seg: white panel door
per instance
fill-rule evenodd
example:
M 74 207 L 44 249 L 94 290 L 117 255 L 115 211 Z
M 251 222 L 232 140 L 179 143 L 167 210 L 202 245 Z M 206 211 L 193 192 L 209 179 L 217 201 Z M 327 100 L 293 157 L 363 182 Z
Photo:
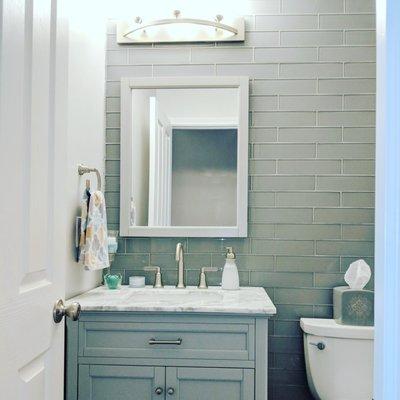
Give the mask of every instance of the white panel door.
M 148 216 L 149 226 L 171 226 L 171 188 L 172 166 L 172 128 L 168 118 L 162 111 L 156 98 L 150 96 L 150 105 L 149 160 L 149 211 Z
M 52 309 L 56 299 L 64 297 L 64 267 L 63 262 L 66 258 L 66 223 L 64 210 L 66 166 L 66 137 L 65 126 L 67 45 L 66 41 L 66 24 L 62 21 L 56 0 L 0 0 L 0 222 L 0 378 L 1 398 L 12 400 L 59 400 L 63 399 L 64 329 L 63 322 L 57 325 L 53 322 Z

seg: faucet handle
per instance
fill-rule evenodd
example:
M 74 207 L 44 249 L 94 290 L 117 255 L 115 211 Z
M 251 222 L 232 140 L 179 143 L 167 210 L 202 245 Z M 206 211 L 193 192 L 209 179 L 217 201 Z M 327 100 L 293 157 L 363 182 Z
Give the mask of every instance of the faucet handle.
M 200 274 L 199 281 L 198 289 L 206 289 L 208 288 L 206 278 L 206 272 L 216 272 L 220 269 L 219 268 L 211 267 L 202 267 L 201 270 Z
M 163 288 L 162 280 L 161 269 L 159 266 L 146 266 L 148 267 L 144 267 L 144 271 L 154 271 L 155 273 L 155 278 L 153 287 L 156 288 Z

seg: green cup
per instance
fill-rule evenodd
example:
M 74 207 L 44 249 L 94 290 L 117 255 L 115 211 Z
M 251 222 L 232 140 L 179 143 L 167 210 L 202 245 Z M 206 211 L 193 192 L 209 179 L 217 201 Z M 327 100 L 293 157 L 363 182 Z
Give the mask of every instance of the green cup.
M 121 284 L 122 280 L 122 276 L 119 272 L 118 274 L 107 274 L 104 276 L 104 280 L 106 284 L 109 289 L 117 289 Z

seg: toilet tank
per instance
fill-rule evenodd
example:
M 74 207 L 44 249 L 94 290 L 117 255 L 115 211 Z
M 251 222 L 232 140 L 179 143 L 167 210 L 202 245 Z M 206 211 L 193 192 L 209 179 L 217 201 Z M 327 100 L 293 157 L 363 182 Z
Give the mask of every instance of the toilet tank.
M 339 325 L 332 319 L 324 319 L 302 318 L 300 323 L 304 333 L 304 346 L 307 377 L 310 389 L 316 399 L 325 400 L 371 400 L 373 393 L 373 347 L 374 327 Z

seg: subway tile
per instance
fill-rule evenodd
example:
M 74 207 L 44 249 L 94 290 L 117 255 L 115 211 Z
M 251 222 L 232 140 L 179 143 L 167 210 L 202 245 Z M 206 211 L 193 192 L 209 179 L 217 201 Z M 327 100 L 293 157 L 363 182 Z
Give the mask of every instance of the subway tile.
M 348 45 L 375 45 L 376 38 L 375 40 L 375 38 L 376 34 L 374 30 L 351 30 L 345 32 L 345 44 Z
M 275 112 L 253 112 L 253 126 L 312 126 L 316 124 L 316 114 L 313 112 L 302 112 L 292 111 L 288 112 L 280 111 Z
M 280 78 L 320 78 L 335 77 L 339 77 L 343 76 L 343 67 L 341 63 L 330 62 L 332 63 L 294 63 L 286 64 L 284 63 L 280 64 L 280 69 L 279 74 Z
M 300 96 L 290 96 L 282 95 L 279 99 L 279 109 L 286 111 L 306 111 L 329 110 L 342 110 L 342 96 L 322 96 L 318 95 Z
M 316 208 L 314 212 L 314 222 L 319 223 L 328 223 L 326 224 L 335 223 L 349 224 L 366 223 L 374 223 L 374 209 L 352 208 Z
M 113 264 L 113 268 L 132 268 L 130 269 L 136 268 L 141 269 L 145 266 L 149 266 L 149 254 L 123 254 L 117 253 Z
M 278 174 L 331 174 L 340 173 L 341 169 L 341 164 L 339 160 L 279 160 L 277 163 L 277 170 Z
M 375 29 L 375 14 L 329 14 L 327 15 L 320 15 L 320 29 Z
M 312 209 L 310 208 L 251 208 L 250 211 L 250 222 L 267 223 L 312 223 Z
M 292 399 L 301 400 L 308 400 L 312 399 L 312 398 L 307 385 L 279 385 L 277 384 L 272 386 L 272 394 L 269 394 L 272 400 L 294 400 Z
M 337 142 L 341 142 L 342 138 L 342 129 L 338 127 L 331 127 L 327 128 L 323 127 L 310 127 L 304 128 L 300 127 L 290 128 L 281 128 L 280 126 L 278 134 L 278 142 L 289 142 L 312 143 L 323 143 L 325 142 L 330 143 Z
M 302 273 L 288 272 L 272 272 L 254 271 L 250 271 L 250 285 L 259 285 L 265 287 L 272 287 L 276 288 L 285 287 L 311 287 L 313 284 L 313 274 L 301 272 Z
M 342 198 L 343 206 L 348 207 L 374 207 L 374 193 L 372 192 L 366 193 L 358 192 L 360 193 L 354 192 L 347 192 L 342 194 Z
M 189 238 L 188 241 L 188 250 L 191 252 L 223 252 L 223 239 L 203 238 Z
M 316 287 L 333 288 L 339 286 L 347 286 L 346 282 L 344 280 L 344 274 L 342 273 L 329 274 L 325 273 L 316 273 L 315 276 L 315 283 Z
M 316 48 L 308 47 L 296 48 L 298 47 L 277 47 L 275 48 L 255 48 L 255 62 L 277 63 L 278 62 L 308 62 L 317 61 L 318 57 L 317 50 Z
M 291 190 L 289 191 L 298 190 L 313 190 L 315 186 L 315 180 L 314 176 L 284 176 L 256 176 L 252 177 L 253 186 L 252 189 L 255 190 Z
M 376 66 L 375 62 L 370 62 L 366 63 L 362 62 L 351 62 L 349 63 L 345 63 L 344 68 L 344 76 L 347 77 L 373 78 L 375 78 L 376 74 Z
M 198 274 L 198 270 L 203 267 L 207 267 L 211 266 L 211 254 L 207 253 L 185 253 L 184 258 L 185 256 L 185 268 L 190 269 L 195 269 Z M 176 266 L 176 261 L 175 263 L 175 268 Z
M 275 233 L 275 238 L 282 239 L 301 239 L 305 240 L 328 239 L 340 239 L 341 235 L 341 229 L 340 225 L 328 225 L 306 224 L 302 224 L 296 225 L 291 223 L 289 224 L 280 224 L 276 226 Z
M 120 126 L 120 114 L 118 113 L 107 113 L 106 116 L 106 128 L 119 128 Z
M 375 95 L 363 95 L 349 94 L 344 96 L 344 109 L 347 110 L 375 110 Z
M 241 63 L 251 62 L 253 59 L 253 51 L 251 48 L 229 47 L 231 48 L 224 47 L 206 48 L 192 47 L 191 61 L 194 63 L 230 63 L 234 62 Z
M 359 257 L 368 256 L 373 256 L 373 250 L 374 246 L 373 242 L 347 241 L 317 241 L 316 246 L 316 250 L 317 254 L 329 255 L 348 256 L 355 256 Z
M 374 175 L 375 169 L 375 164 L 374 160 L 354 160 L 350 159 L 348 160 L 344 160 L 343 165 L 343 171 L 345 174 L 368 175 Z
M 250 143 L 259 143 L 272 142 L 276 142 L 277 134 L 277 129 L 275 128 L 269 128 L 251 127 L 249 130 L 249 139 Z
M 370 144 L 357 143 L 351 144 L 353 143 L 334 144 L 336 143 L 328 144 L 323 143 L 317 145 L 317 158 L 343 158 L 350 159 L 348 158 L 357 159 L 362 158 L 366 159 L 370 159 L 374 158 L 374 145 Z
M 115 208 L 119 207 L 120 203 L 120 198 L 119 193 L 111 192 L 105 192 L 105 199 L 107 206 L 107 210 L 109 206 L 110 207 L 115 207 Z
M 120 172 L 120 164 L 119 160 L 106 160 L 105 165 L 106 168 L 105 169 L 106 175 L 115 175 L 119 176 Z
M 316 304 L 321 305 L 328 304 L 332 304 L 332 290 L 319 289 L 289 288 L 277 288 L 275 291 L 275 300 L 276 304 L 282 304 L 311 305 Z
M 277 110 L 278 108 L 278 96 L 251 96 L 250 99 L 250 111 L 268 111 Z
M 309 255 L 314 254 L 314 241 L 297 240 L 299 241 L 279 240 L 274 240 L 252 239 L 252 252 L 259 254 L 276 255 Z
M 273 224 L 253 223 L 250 222 L 248 225 L 248 236 L 252 238 L 268 238 L 273 239 L 275 230 Z
M 373 241 L 374 239 L 374 226 L 372 225 L 344 225 L 342 229 L 343 239 L 348 240 L 352 240 Z
M 342 79 L 320 79 L 318 87 L 319 93 L 334 94 L 351 94 L 353 95 L 359 93 L 375 93 L 375 86 L 376 84 L 375 79 L 357 78 L 359 79 L 351 78 L 344 78 Z
M 129 50 L 129 64 L 173 64 L 188 63 L 190 60 L 190 48 L 171 48 L 173 49 L 165 48 L 139 48 Z
M 324 190 L 347 191 L 351 190 L 358 191 L 374 191 L 374 177 L 358 176 L 318 176 L 316 182 L 316 186 L 317 190 Z
M 244 64 L 218 64 L 216 67 L 216 71 L 217 75 L 231 75 L 235 76 L 240 75 L 245 75 L 249 76 L 254 79 L 259 79 L 278 78 L 278 64 Z
M 316 94 L 317 88 L 317 80 L 299 79 L 280 79 L 278 80 L 255 80 L 252 84 L 251 88 L 254 95 L 267 95 L 290 94 Z
M 318 124 L 324 126 L 346 126 L 350 127 L 355 126 L 375 126 L 375 112 L 371 111 L 355 111 L 333 112 L 329 112 L 321 111 L 318 115 Z
M 277 271 L 293 271 L 316 272 L 325 272 L 323 273 L 331 272 L 340 271 L 340 257 L 324 256 L 278 256 L 276 262 L 276 267 Z
M 177 238 L 171 238 L 167 237 L 169 238 L 151 238 L 150 247 L 151 245 L 150 249 L 151 253 L 175 253 L 177 243 L 182 243 L 185 250 L 187 250 L 187 245 L 186 240 L 187 239 L 175 237 Z
M 279 46 L 279 32 L 274 32 L 270 31 L 266 32 L 258 32 L 255 31 L 251 32 L 247 32 L 245 36 L 245 40 L 244 45 L 247 46 L 264 47 L 275 46 Z
M 215 69 L 214 65 L 205 64 L 205 65 L 200 64 L 198 65 L 153 65 L 153 74 L 155 77 L 160 76 L 210 76 L 215 75 Z
M 249 173 L 252 174 L 273 174 L 275 173 L 276 165 L 275 161 L 269 160 L 250 160 L 249 163 Z
M 109 207 L 107 211 L 107 220 L 108 224 L 118 224 L 119 220 L 119 208 L 115 208 Z M 108 228 L 111 229 L 113 228 Z
M 318 17 L 315 15 L 257 15 L 255 20 L 256 26 L 256 30 L 266 30 L 270 31 L 277 30 L 304 29 L 318 29 Z
M 109 161 L 110 159 L 114 160 L 119 160 L 120 158 L 120 145 L 118 144 L 107 144 L 106 147 L 106 157 Z
M 149 238 L 126 238 L 126 253 L 150 253 L 150 243 L 151 239 Z
M 376 53 L 374 46 L 332 46 L 328 47 L 319 47 L 319 61 L 336 61 L 353 62 L 357 61 L 359 62 L 363 62 L 375 61 Z
M 345 0 L 345 12 L 348 13 L 366 13 L 371 12 L 371 13 L 375 12 L 375 1 L 373 0 Z
M 279 13 L 280 11 L 280 0 L 248 0 L 247 3 L 247 8 L 249 13 L 257 15 L 258 14 L 271 13 Z
M 301 329 L 298 321 L 285 321 L 275 320 L 274 323 L 274 335 L 293 336 L 297 336 L 302 337 L 303 333 Z M 278 362 L 277 361 L 277 366 L 285 366 L 290 369 L 304 369 L 304 359 L 297 354 L 295 358 L 290 354 L 279 354 L 280 357 L 285 358 Z M 287 358 L 289 360 L 283 360 Z
M 273 352 L 280 353 L 291 353 L 289 354 L 297 353 L 302 354 L 303 342 L 301 337 L 285 337 L 271 336 L 269 342 L 269 350 Z M 287 379 L 281 375 L 275 377 L 276 381 L 280 381 L 282 383 L 287 383 L 283 381 Z M 281 371 L 277 371 L 278 373 Z
M 120 143 L 120 130 L 118 129 L 106 129 L 106 143 L 109 144 L 115 143 L 116 144 Z
M 160 266 L 163 271 L 168 270 L 175 270 L 177 269 L 177 265 L 175 259 L 175 254 L 169 253 L 170 254 L 164 253 L 156 253 L 152 252 L 154 253 L 150 253 L 150 264 L 154 266 Z
M 345 127 L 343 131 L 343 138 L 344 142 L 370 143 L 374 143 L 375 141 L 375 128 L 371 127 L 372 128 L 362 127 L 364 128 L 350 127 Z
M 118 65 L 116 66 L 108 66 L 106 71 L 108 80 L 119 80 L 123 77 L 152 77 L 152 67 L 147 65 Z
M 279 315 L 280 320 L 298 320 L 303 317 L 307 318 L 313 318 L 313 309 L 312 305 L 304 305 L 292 304 L 288 305 L 282 304 L 275 304 L 277 309 L 277 315 Z
M 280 192 L 276 194 L 276 202 L 277 206 L 282 207 L 330 207 L 339 206 L 340 202 L 340 194 L 332 192 Z
M 329 318 L 329 319 L 333 318 L 333 306 L 329 305 L 316 305 L 312 308 L 314 308 L 314 318 Z
M 355 256 L 352 257 L 341 257 L 341 271 L 347 271 L 348 267 L 349 269 L 350 264 L 359 259 L 359 257 Z M 371 267 L 371 271 L 373 274 L 374 270 L 374 257 L 363 257 L 363 258 L 367 264 Z
M 332 45 L 339 45 L 343 43 L 343 32 L 338 30 L 336 31 L 326 31 L 328 30 L 321 31 L 314 30 L 310 31 L 286 31 L 281 32 L 281 46 L 309 46 Z
M 254 145 L 254 155 L 255 157 L 275 159 L 280 159 L 284 158 L 288 159 L 307 158 L 311 158 L 315 157 L 315 146 L 312 144 L 288 144 L 286 143 L 282 144 L 258 144 Z
M 127 64 L 128 58 L 128 54 L 126 49 L 119 49 L 121 50 L 111 51 L 107 51 L 106 53 L 106 57 L 107 65 L 120 65 Z
M 259 255 L 237 255 L 237 264 L 239 270 L 260 271 L 272 271 L 274 264 L 274 260 L 273 256 Z
M 119 193 L 120 187 L 120 178 L 118 177 L 106 176 L 105 179 L 105 184 L 108 191 L 116 192 L 117 190 Z
M 120 95 L 120 82 L 118 81 L 107 81 L 106 84 L 106 88 L 105 93 L 107 97 L 119 97 Z
M 282 0 L 282 12 L 289 14 L 296 13 L 303 14 L 334 13 L 339 13 L 343 12 L 343 0 Z
M 118 98 L 106 98 L 106 112 L 120 112 L 120 99 Z

